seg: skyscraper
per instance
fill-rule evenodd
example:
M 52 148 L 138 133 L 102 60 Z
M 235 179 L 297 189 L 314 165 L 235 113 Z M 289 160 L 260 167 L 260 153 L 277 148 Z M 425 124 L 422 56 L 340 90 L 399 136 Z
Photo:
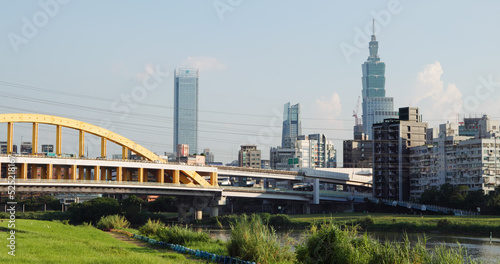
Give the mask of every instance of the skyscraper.
M 362 66 L 362 82 L 363 88 L 362 93 L 363 101 L 362 105 L 363 111 L 362 117 L 363 125 L 363 132 L 372 140 L 372 125 L 375 123 L 380 123 L 387 118 L 397 118 L 398 112 L 393 110 L 393 97 L 385 97 L 385 63 L 381 61 L 378 55 L 378 43 L 374 31 L 369 44 L 369 50 L 370 54 L 366 62 Z
M 190 154 L 197 153 L 198 125 L 198 69 L 188 68 L 180 68 L 175 70 L 174 75 L 174 138 L 173 147 L 175 152 L 178 144 L 188 144 L 189 148 Z
M 295 138 L 301 134 L 300 108 L 300 104 L 299 103 L 295 105 L 290 106 L 289 102 L 284 105 L 283 129 L 282 132 L 282 148 L 293 148 L 295 145 Z

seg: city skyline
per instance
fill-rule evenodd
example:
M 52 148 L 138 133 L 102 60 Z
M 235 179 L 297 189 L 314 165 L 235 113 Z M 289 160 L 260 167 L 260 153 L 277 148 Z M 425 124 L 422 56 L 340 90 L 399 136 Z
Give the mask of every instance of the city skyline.
M 243 2 L 223 12 L 209 1 L 192 4 L 155 1 L 145 4 L 128 2 L 60 1 L 57 7 L 31 2 L 5 2 L 1 14 L 2 20 L 0 48 L 0 91 L 4 99 L 1 113 L 24 112 L 53 114 L 81 120 L 108 128 L 131 139 L 160 154 L 173 150 L 173 69 L 180 67 L 200 67 L 199 143 L 198 151 L 209 147 L 218 161 L 226 163 L 237 158 L 239 146 L 245 144 L 257 144 L 266 160 L 269 147 L 281 145 L 282 105 L 287 102 L 301 103 L 302 134 L 325 133 L 340 152 L 343 139 L 352 139 L 353 111 L 361 88 L 359 65 L 365 61 L 374 18 L 376 26 L 375 34 L 381 43 L 379 53 L 387 64 L 386 94 L 394 98 L 394 108 L 417 105 L 430 126 L 457 120 L 456 113 L 487 114 L 494 119 L 500 116 L 498 84 L 500 76 L 496 63 L 500 56 L 496 51 L 497 36 L 495 26 L 500 20 L 495 13 L 500 3 L 486 1 L 425 3 L 406 1 L 375 1 L 362 4 L 321 1 L 312 6 L 300 1 L 279 2 Z M 50 135 L 41 127 L 42 142 L 50 144 L 54 141 Z M 29 134 L 29 128 L 19 125 L 15 128 Z M 74 135 L 66 134 L 62 140 L 72 140 Z M 19 145 L 21 138 L 15 138 L 15 143 Z M 6 134 L 0 132 L 0 141 Z

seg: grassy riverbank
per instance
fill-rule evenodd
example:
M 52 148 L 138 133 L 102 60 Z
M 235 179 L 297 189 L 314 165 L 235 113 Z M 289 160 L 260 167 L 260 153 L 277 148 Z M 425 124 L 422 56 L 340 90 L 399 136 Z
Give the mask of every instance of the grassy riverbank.
M 197 260 L 189 260 L 183 255 L 164 250 L 159 250 L 145 246 L 138 245 L 137 243 L 128 243 L 117 239 L 110 234 L 102 231 L 90 226 L 74 226 L 52 221 L 27 220 L 17 219 L 16 224 L 15 242 L 16 240 L 15 257 L 8 255 L 7 240 L 9 230 L 6 221 L 0 222 L 0 234 L 3 238 L 4 244 L 0 253 L 0 263 L 114 263 L 129 264 L 138 263 L 192 263 Z
M 296 222 L 295 225 L 310 225 L 314 223 L 319 223 L 331 220 L 338 223 L 348 223 L 359 224 L 363 229 L 368 230 L 397 231 L 418 232 L 438 232 L 454 234 L 488 234 L 492 231 L 494 235 L 500 236 L 500 216 L 446 216 L 426 215 L 422 216 L 418 215 L 403 215 L 381 214 L 345 213 L 341 214 L 301 215 L 293 215 L 289 217 Z
M 309 228 L 313 225 L 317 225 L 326 221 L 339 224 L 358 225 L 364 230 L 396 231 L 419 232 L 436 232 L 454 234 L 488 234 L 492 232 L 494 236 L 500 237 L 500 216 L 464 216 L 414 215 L 398 215 L 378 213 L 371 214 L 359 213 L 339 213 L 337 214 L 297 215 L 279 215 L 259 214 L 265 222 L 277 229 L 305 229 Z M 241 216 L 233 215 L 227 215 L 196 222 L 195 226 L 210 228 L 227 228 L 237 220 Z

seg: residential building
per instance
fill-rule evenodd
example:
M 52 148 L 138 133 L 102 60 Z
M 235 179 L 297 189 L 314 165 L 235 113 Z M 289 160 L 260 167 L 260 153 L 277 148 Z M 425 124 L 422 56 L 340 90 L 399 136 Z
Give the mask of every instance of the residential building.
M 369 56 L 366 62 L 362 66 L 362 83 L 363 87 L 362 92 L 362 107 L 363 111 L 362 116 L 362 125 L 364 134 L 370 139 L 372 139 L 372 126 L 376 123 L 382 123 L 384 119 L 393 118 L 397 118 L 397 111 L 393 110 L 393 97 L 386 97 L 385 82 L 385 63 L 380 60 L 378 53 L 378 42 L 374 33 L 373 34 L 369 43 Z
M 466 186 L 470 190 L 482 190 L 486 193 L 493 191 L 499 183 L 497 175 L 500 175 L 500 143 L 498 129 L 498 121 L 489 119 L 485 114 L 482 118 L 465 118 L 460 124 L 448 123 L 440 125 L 438 136 L 433 139 L 431 145 L 427 145 L 427 154 L 424 154 L 421 148 L 411 148 L 410 153 L 410 163 L 412 166 L 420 164 L 427 164 L 426 160 L 430 159 L 428 168 L 417 167 L 413 167 L 410 182 L 411 193 L 410 198 L 415 201 L 420 197 L 421 193 L 427 189 L 434 187 L 439 188 L 440 185 L 447 183 L 454 185 Z
M 336 158 L 336 151 L 332 142 L 328 140 L 324 134 L 309 134 L 308 137 L 311 147 L 311 167 L 320 168 L 335 168 L 337 163 Z M 297 138 L 299 140 L 306 136 L 301 136 Z
M 270 165 L 272 169 L 283 170 L 290 170 L 294 168 L 333 168 L 337 166 L 336 155 L 336 151 L 332 142 L 328 140 L 324 134 L 312 134 L 307 136 L 303 135 L 296 137 L 296 138 L 293 148 L 271 148 L 270 153 Z
M 373 146 L 373 140 L 358 140 L 345 140 L 343 143 L 343 168 L 372 168 Z
M 176 155 L 179 160 L 180 157 L 189 156 L 189 150 L 190 148 L 188 144 L 178 144 L 176 150 Z
M 270 164 L 270 160 L 261 160 L 261 168 L 264 169 L 271 169 Z
M 20 154 L 32 154 L 32 144 L 31 142 L 23 141 L 25 142 L 21 142 Z
M 238 156 L 238 163 L 239 167 L 261 168 L 261 151 L 257 149 L 257 146 L 253 145 L 242 145 Z
M 430 188 L 435 187 L 440 187 L 437 184 L 435 175 L 437 174 L 436 168 L 433 164 L 434 159 L 433 146 L 428 144 L 420 146 L 410 148 L 410 201 L 418 201 L 424 191 Z
M 301 130 L 300 109 L 300 104 L 296 104 L 291 106 L 289 102 L 284 105 L 284 111 L 282 133 L 282 143 L 281 148 L 292 148 L 296 137 L 302 134 Z
M 201 155 L 191 155 L 187 156 L 183 156 L 179 158 L 179 162 L 188 164 L 189 165 L 202 165 L 206 164 L 205 156 Z
M 41 148 L 42 153 L 53 153 L 54 151 L 54 145 L 50 144 L 43 144 L 42 143 Z
M 180 68 L 175 70 L 174 75 L 174 148 L 179 144 L 185 144 L 189 145 L 190 154 L 197 153 L 198 149 L 197 143 L 198 137 L 198 69 L 188 68 Z
M 419 146 L 425 145 L 426 141 L 427 123 L 422 122 L 418 107 L 406 107 L 404 108 L 399 108 L 399 119 L 385 119 L 383 123 L 377 123 L 373 125 L 373 174 L 374 180 L 373 185 L 374 197 L 403 201 L 408 201 L 410 192 L 410 169 L 409 148 Z
M 0 141 L 0 150 L 1 154 L 8 154 L 7 151 L 7 141 Z M 17 145 L 13 144 L 13 154 L 17 154 Z

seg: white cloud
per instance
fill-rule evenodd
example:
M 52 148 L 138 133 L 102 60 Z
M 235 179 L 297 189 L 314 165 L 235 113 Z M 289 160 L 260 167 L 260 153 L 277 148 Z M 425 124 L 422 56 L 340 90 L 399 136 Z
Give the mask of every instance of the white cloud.
M 441 78 L 444 72 L 439 62 L 435 62 L 425 66 L 423 71 L 418 73 L 417 77 L 417 81 L 412 98 L 413 103 L 417 104 L 423 116 L 423 121 L 426 121 L 430 123 L 443 123 L 450 120 L 454 120 L 459 112 L 460 113 L 463 104 L 462 93 L 455 84 L 449 84 L 445 85 Z
M 319 114 L 323 116 L 327 119 L 332 119 L 339 116 L 341 112 L 342 108 L 340 97 L 338 93 L 333 93 L 331 96 L 327 97 L 323 96 L 320 98 L 316 99 L 315 104 L 317 109 L 317 114 Z
M 306 107 L 303 111 L 303 117 L 307 117 L 302 121 L 303 131 L 304 134 L 311 133 L 325 133 L 330 138 L 333 134 L 333 130 L 321 130 L 321 128 L 343 128 L 343 124 L 339 119 L 342 110 L 342 106 L 340 97 L 338 93 L 334 93 L 328 96 L 322 96 L 314 101 L 310 107 Z
M 221 71 L 225 69 L 226 68 L 225 64 L 219 61 L 215 58 L 209 57 L 188 57 L 184 62 L 181 67 L 191 67 L 199 69 L 201 71 Z

